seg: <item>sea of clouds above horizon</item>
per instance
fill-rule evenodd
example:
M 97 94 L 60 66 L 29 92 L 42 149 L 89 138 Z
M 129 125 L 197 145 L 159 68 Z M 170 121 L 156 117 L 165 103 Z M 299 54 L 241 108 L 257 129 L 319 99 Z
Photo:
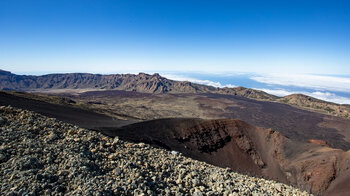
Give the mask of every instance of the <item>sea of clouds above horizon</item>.
M 302 94 L 314 97 L 323 100 L 340 104 L 350 104 L 350 77 L 342 76 L 331 76 L 307 74 L 249 74 L 242 73 L 238 74 L 212 74 L 204 73 L 200 74 L 184 73 L 173 73 L 169 74 L 163 74 L 163 76 L 173 80 L 184 81 L 189 81 L 195 83 L 213 86 L 221 88 L 226 87 L 232 88 L 239 86 L 261 90 L 274 95 L 282 97 L 293 94 Z M 236 78 L 242 78 L 245 82 L 240 83 Z M 230 83 L 231 79 L 234 83 Z M 206 78 L 211 78 L 210 80 Z

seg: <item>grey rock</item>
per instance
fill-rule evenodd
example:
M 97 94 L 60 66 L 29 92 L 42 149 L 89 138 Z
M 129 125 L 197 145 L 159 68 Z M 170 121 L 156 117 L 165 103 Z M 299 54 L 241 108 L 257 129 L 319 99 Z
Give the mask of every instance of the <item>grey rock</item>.
M 203 196 L 203 193 L 201 191 L 197 191 L 193 193 L 193 196 Z
M 7 157 L 4 153 L 0 153 L 0 163 L 5 162 L 9 159 Z
M 0 117 L 0 126 L 5 125 L 7 121 L 8 120 L 2 117 Z

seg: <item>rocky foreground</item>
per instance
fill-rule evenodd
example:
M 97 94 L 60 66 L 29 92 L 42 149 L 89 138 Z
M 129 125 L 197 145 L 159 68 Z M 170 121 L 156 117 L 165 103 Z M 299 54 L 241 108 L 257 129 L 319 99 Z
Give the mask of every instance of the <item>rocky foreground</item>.
M 0 195 L 310 195 L 306 192 L 302 192 L 290 186 L 267 180 L 234 173 L 228 169 L 219 168 L 208 164 L 187 158 L 176 152 L 157 148 L 141 143 L 137 144 L 124 141 L 117 138 L 107 137 L 99 133 L 61 122 L 54 119 L 45 117 L 34 112 L 1 106 L 0 111 L 0 163 L 1 167 L 0 174 Z

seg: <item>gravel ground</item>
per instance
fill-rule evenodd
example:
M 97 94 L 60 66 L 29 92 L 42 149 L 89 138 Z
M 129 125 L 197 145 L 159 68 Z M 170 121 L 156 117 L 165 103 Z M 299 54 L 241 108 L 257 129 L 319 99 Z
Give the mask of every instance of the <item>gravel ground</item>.
M 29 111 L 8 107 L 0 106 L 0 113 L 0 191 L 1 195 L 198 195 L 310 195 L 306 192 L 302 192 L 290 186 L 267 180 L 235 173 L 230 170 L 217 167 L 185 157 L 176 152 L 152 147 L 143 143 L 131 143 L 115 138 L 107 137 L 99 133 L 61 122 Z

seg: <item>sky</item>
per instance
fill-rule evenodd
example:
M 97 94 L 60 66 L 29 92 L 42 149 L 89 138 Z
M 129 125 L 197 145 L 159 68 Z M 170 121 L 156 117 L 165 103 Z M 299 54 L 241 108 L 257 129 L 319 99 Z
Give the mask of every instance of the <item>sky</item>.
M 0 0 L 0 68 L 16 73 L 37 74 L 60 72 L 122 73 L 131 72 L 177 72 L 235 73 L 242 72 L 253 73 L 345 75 L 350 76 L 350 1 L 299 0 L 271 1 L 177 0 L 112 0 L 21 0 Z

